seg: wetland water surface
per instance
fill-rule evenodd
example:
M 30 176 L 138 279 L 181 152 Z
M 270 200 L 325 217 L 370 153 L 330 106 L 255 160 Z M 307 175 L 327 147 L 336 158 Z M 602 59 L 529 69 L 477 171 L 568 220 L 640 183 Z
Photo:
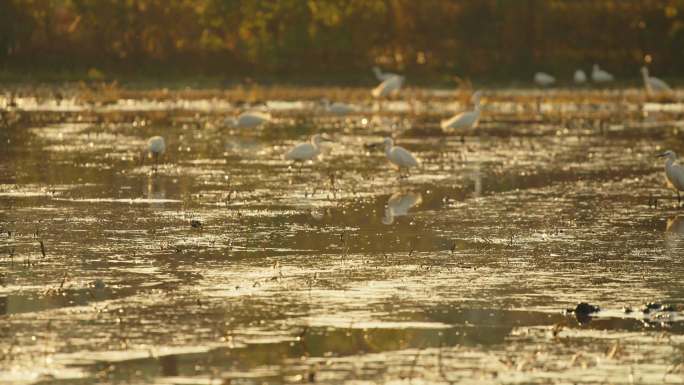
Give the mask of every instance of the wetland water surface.
M 664 187 L 661 161 L 653 156 L 666 147 L 684 154 L 680 137 L 682 106 L 676 103 L 644 103 L 637 91 L 543 93 L 534 91 L 486 91 L 481 126 L 463 137 L 441 135 L 438 121 L 463 108 L 444 92 L 414 91 L 412 102 L 356 103 L 357 113 L 342 117 L 325 113 L 317 103 L 295 97 L 267 102 L 275 121 L 259 129 L 231 129 L 221 123 L 238 108 L 222 98 L 155 101 L 140 97 L 100 105 L 65 99 L 58 102 L 28 97 L 1 100 L 0 168 L 0 383 L 148 383 L 171 384 L 278 383 L 658 383 L 683 381 L 684 318 L 680 307 L 684 302 L 684 211 L 678 210 L 675 195 Z M 422 159 L 422 167 L 400 180 L 380 152 L 364 146 L 388 135 Z M 288 148 L 319 132 L 331 138 L 319 162 L 292 168 L 281 159 Z M 168 150 L 155 174 L 149 161 L 141 165 L 139 152 L 151 135 L 164 135 Z M 562 311 L 584 301 L 599 306 L 602 311 L 579 319 Z M 673 306 L 643 311 L 651 301 Z

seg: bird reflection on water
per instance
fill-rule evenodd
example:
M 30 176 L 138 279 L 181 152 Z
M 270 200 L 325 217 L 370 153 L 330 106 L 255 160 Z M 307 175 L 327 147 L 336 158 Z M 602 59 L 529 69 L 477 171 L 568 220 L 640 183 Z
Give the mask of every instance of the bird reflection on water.
M 422 203 L 422 197 L 420 193 L 412 192 L 396 192 L 388 199 L 384 216 L 382 219 L 382 223 L 388 225 L 394 222 L 395 217 L 406 216 L 410 209 Z

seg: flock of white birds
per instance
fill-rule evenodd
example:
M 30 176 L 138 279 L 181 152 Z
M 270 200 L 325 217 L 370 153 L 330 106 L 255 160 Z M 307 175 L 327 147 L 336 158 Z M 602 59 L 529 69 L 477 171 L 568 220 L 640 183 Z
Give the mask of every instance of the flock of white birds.
M 480 106 L 482 95 L 480 91 L 475 91 L 471 97 L 473 109 L 459 113 L 448 119 L 443 120 L 440 125 L 443 131 L 450 133 L 476 128 L 479 122 L 481 110 Z M 387 160 L 397 168 L 401 178 L 403 170 L 407 172 L 411 169 L 419 166 L 420 162 L 414 155 L 404 148 L 395 145 L 392 138 L 387 137 L 380 145 L 383 147 Z M 303 162 L 315 160 L 321 153 L 321 144 L 325 141 L 330 141 L 319 134 L 312 136 L 309 142 L 301 143 L 296 145 L 284 154 L 284 159 L 295 162 Z M 373 97 L 380 98 L 397 95 L 405 80 L 403 76 L 393 73 L 381 71 L 378 67 L 374 67 L 373 71 L 380 84 L 371 90 Z M 680 191 L 684 191 L 684 167 L 678 163 L 676 154 L 671 150 L 658 155 L 665 158 L 665 174 L 670 186 L 677 192 L 679 202 L 681 203 Z M 271 115 L 268 111 L 251 110 L 242 113 L 236 117 L 226 118 L 225 125 L 232 128 L 255 128 L 271 121 Z M 650 94 L 656 92 L 670 92 L 671 88 L 663 80 L 650 76 L 647 68 L 642 66 L 641 71 L 646 91 Z M 164 138 L 160 136 L 154 136 L 147 141 L 147 151 L 153 158 L 156 172 L 159 158 L 166 150 Z M 344 115 L 356 111 L 354 107 L 338 102 L 332 103 L 328 100 L 323 100 L 325 111 L 335 114 Z M 594 64 L 591 73 L 591 80 L 595 83 L 608 83 L 615 80 L 613 75 Z M 547 73 L 537 72 L 534 76 L 534 82 L 543 87 L 550 87 L 556 82 L 555 78 Z M 574 82 L 580 84 L 587 82 L 587 76 L 583 70 L 579 69 L 574 72 Z
M 647 68 L 642 66 L 641 71 L 646 91 L 650 94 L 658 92 L 668 92 L 672 90 L 666 82 L 658 78 L 650 76 Z M 594 64 L 591 73 L 591 81 L 599 84 L 612 82 L 616 79 L 611 73 L 601 68 L 598 64 Z M 533 80 L 536 84 L 543 87 L 550 87 L 556 83 L 556 78 L 548 73 L 540 72 L 535 73 Z M 587 82 L 588 78 L 585 72 L 581 69 L 577 69 L 574 74 L 573 79 L 576 84 L 583 84 Z

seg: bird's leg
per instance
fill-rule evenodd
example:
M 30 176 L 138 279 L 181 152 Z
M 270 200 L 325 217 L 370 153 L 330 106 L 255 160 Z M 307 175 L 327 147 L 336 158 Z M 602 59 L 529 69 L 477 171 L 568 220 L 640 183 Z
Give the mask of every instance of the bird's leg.
M 677 190 L 678 202 L 678 207 L 681 207 L 681 195 L 679 190 Z
M 155 165 L 153 170 L 156 172 L 158 171 L 158 165 L 159 153 L 155 152 L 154 155 L 154 159 Z

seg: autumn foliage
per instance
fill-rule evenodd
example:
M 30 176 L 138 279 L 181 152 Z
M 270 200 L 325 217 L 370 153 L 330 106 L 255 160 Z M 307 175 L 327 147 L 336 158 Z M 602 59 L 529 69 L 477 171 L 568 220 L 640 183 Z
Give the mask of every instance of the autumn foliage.
M 662 76 L 678 76 L 684 66 L 684 0 L 263 0 L 0 0 L 0 67 L 5 68 L 23 68 L 96 69 L 100 71 L 132 72 L 145 71 L 214 74 L 225 76 L 339 76 L 367 70 L 374 64 L 422 78 L 437 74 L 498 78 L 527 77 L 535 70 L 569 73 L 578 67 L 588 68 L 596 61 L 617 75 L 638 76 L 637 69 L 646 60 Z

